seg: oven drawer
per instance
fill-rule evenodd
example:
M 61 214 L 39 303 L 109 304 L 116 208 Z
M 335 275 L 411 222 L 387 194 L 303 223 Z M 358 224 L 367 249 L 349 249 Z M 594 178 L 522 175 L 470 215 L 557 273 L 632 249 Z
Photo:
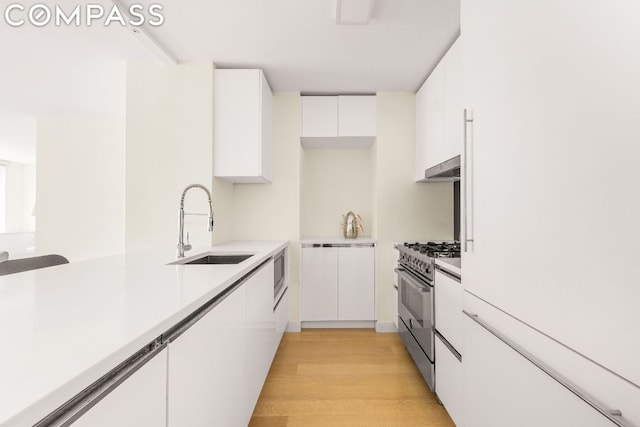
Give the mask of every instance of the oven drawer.
M 416 340 L 407 327 L 401 317 L 398 318 L 399 333 L 405 344 L 405 345 L 424 379 L 431 390 L 434 391 L 434 380 L 435 376 L 434 365 L 429 359 L 418 344 Z

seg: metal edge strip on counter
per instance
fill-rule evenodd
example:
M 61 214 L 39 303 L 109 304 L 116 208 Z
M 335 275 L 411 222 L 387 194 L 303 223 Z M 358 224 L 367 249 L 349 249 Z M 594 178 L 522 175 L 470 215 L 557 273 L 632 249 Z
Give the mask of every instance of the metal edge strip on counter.
M 435 332 L 435 336 L 437 336 L 441 341 L 449 350 L 456 358 L 459 362 L 462 362 L 462 357 L 460 353 L 456 350 L 440 332 L 436 329 Z
M 561 374 L 550 367 L 536 357 L 491 326 L 486 322 L 480 319 L 478 315 L 467 311 L 463 310 L 464 314 L 520 355 L 576 396 L 582 400 L 610 421 L 620 427 L 636 427 L 635 425 L 621 418 L 623 413 L 617 409 L 609 409 L 590 394 L 582 390 L 567 379 Z
M 436 264 L 435 267 L 439 272 L 458 282 L 461 282 L 461 277 L 450 271 L 440 265 Z
M 159 342 L 159 340 L 154 340 L 86 388 L 52 412 L 36 423 L 33 427 L 66 427 L 71 425 L 109 394 L 122 383 L 152 359 L 164 349 L 166 345 Z
M 36 423 L 33 427 L 68 427 L 76 421 L 137 371 L 145 365 L 165 348 L 171 342 L 183 333 L 223 301 L 259 271 L 262 267 L 274 258 L 269 257 L 261 263 L 192 313 L 131 356 L 49 414 Z
M 318 248 L 322 247 L 329 248 L 335 247 L 339 248 L 358 247 L 375 247 L 375 243 L 344 243 L 322 244 L 315 243 L 315 244 L 306 243 L 301 245 L 302 248 Z

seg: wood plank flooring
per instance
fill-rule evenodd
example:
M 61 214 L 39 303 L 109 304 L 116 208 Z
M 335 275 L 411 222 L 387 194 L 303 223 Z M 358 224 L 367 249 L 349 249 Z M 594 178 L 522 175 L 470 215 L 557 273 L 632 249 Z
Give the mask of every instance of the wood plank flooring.
M 435 395 L 429 390 L 397 333 L 377 333 L 373 330 L 361 329 L 311 329 L 284 335 L 250 422 L 250 427 L 307 427 L 386 426 L 455 427 L 444 407 L 437 403 Z

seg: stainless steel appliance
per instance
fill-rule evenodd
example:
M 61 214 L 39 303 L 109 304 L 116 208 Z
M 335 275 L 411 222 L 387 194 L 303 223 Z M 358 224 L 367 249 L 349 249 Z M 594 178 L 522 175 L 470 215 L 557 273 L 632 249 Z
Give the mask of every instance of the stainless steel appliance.
M 435 259 L 441 257 L 460 257 L 460 242 L 428 242 L 426 243 L 406 243 L 395 246 L 399 253 L 398 267 L 396 269 L 398 276 L 398 325 L 401 337 L 426 382 L 431 390 L 435 390 L 435 361 L 434 348 L 435 330 L 434 291 L 433 286 L 435 267 Z
M 274 257 L 274 305 L 278 302 L 279 298 L 279 294 L 283 287 L 285 282 L 285 271 L 286 267 L 285 262 L 286 259 L 285 254 L 285 250 L 283 250 Z

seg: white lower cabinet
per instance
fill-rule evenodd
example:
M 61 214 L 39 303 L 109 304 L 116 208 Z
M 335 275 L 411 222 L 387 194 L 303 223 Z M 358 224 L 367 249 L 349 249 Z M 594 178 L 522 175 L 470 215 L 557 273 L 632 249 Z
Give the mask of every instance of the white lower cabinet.
M 167 349 L 159 353 L 137 371 L 114 390 L 73 423 L 74 427 L 111 427 L 115 426 L 130 427 L 146 426 L 151 427 L 166 427 L 166 404 L 167 392 L 166 388 L 167 374 Z
M 268 262 L 252 275 L 239 287 L 173 341 L 169 342 L 168 385 L 168 427 L 243 426 L 248 424 L 284 330 L 279 333 L 276 313 L 280 313 L 279 325 L 286 324 L 288 309 L 287 299 L 280 302 L 281 312 L 274 311 L 274 262 Z
M 463 329 L 462 325 L 463 293 L 463 288 L 460 282 L 455 280 L 439 270 L 435 270 L 435 290 L 434 294 L 435 316 L 435 322 L 436 328 L 457 351 L 464 354 L 463 347 Z
M 301 289 L 301 321 L 375 321 L 375 248 L 371 246 L 343 246 L 339 247 L 302 247 Z
M 375 251 L 373 247 L 340 247 L 338 253 L 338 320 L 356 321 L 367 320 L 375 320 L 375 292 L 374 288 L 375 260 Z
M 462 364 L 443 342 L 439 336 L 436 336 L 435 343 L 435 375 L 436 381 L 435 383 L 436 393 L 457 427 L 462 427 L 463 409 L 463 369 Z
M 514 427 L 564 427 L 569 426 L 592 427 L 611 427 L 612 423 L 586 403 L 470 318 L 464 315 L 464 326 L 465 348 L 463 370 L 464 394 L 464 427 Z
M 247 402 L 244 384 L 246 344 L 245 312 L 246 286 L 241 286 L 175 340 L 169 344 L 168 387 L 168 426 L 175 427 L 188 426 L 192 427 L 229 426 L 242 426 L 248 424 L 247 409 Z
M 245 412 L 251 415 L 256 403 L 269 370 L 274 354 L 275 318 L 273 310 L 274 268 L 273 263 L 268 263 L 245 283 L 246 293 L 246 327 L 245 396 L 244 401 L 247 405 Z
M 338 320 L 338 249 L 323 247 L 302 247 L 301 285 L 301 306 L 300 315 L 302 321 L 323 321 Z

